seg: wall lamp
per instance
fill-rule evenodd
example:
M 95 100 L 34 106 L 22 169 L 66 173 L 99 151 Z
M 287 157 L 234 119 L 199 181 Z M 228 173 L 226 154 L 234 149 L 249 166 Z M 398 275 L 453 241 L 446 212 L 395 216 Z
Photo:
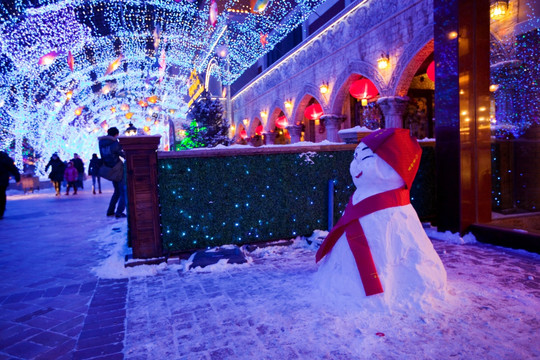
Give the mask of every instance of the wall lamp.
M 387 68 L 389 65 L 389 55 L 384 53 L 383 52 L 378 60 L 377 58 L 377 62 L 378 68 L 382 70 Z
M 291 100 L 286 100 L 284 104 L 286 109 L 288 110 L 292 109 L 293 105 Z
M 508 5 L 509 1 L 507 0 L 498 0 L 494 1 L 492 0 L 490 6 L 490 15 L 492 19 L 497 19 L 502 17 L 507 14 L 508 9 Z
M 320 88 L 320 93 L 323 95 L 327 94 L 329 90 L 328 84 L 326 83 L 324 83 L 320 85 L 319 90 Z

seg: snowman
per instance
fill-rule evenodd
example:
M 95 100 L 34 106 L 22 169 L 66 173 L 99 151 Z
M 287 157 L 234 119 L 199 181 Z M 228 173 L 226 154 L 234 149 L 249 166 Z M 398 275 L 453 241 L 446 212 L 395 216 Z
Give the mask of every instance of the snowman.
M 334 303 L 353 304 L 373 310 L 424 309 L 436 299 L 444 299 L 446 286 L 446 272 L 440 259 L 426 234 L 410 201 L 409 191 L 419 166 L 421 150 L 416 139 L 411 137 L 408 130 L 391 128 L 375 131 L 363 139 L 356 149 L 350 167 L 350 173 L 356 188 L 342 217 L 332 229 L 318 250 L 316 257 L 319 267 L 315 276 L 323 295 Z

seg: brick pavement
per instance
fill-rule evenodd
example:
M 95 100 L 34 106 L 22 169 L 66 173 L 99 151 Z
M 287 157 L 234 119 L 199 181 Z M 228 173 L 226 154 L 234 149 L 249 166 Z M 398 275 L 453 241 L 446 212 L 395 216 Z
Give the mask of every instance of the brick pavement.
M 106 219 L 103 213 L 110 195 L 110 190 L 101 197 L 93 197 L 87 189 L 77 198 L 32 197 L 9 199 L 6 217 L 0 226 L 0 359 L 314 359 L 408 358 L 441 356 L 441 351 L 453 351 L 453 358 L 460 359 L 485 354 L 486 349 L 476 343 L 478 338 L 491 337 L 495 354 L 506 354 L 513 358 L 540 357 L 540 351 L 532 341 L 540 328 L 540 321 L 533 309 L 520 309 L 523 303 L 540 304 L 540 265 L 537 258 L 486 245 L 460 246 L 435 241 L 435 246 L 445 264 L 453 296 L 462 299 L 459 316 L 445 315 L 442 329 L 439 315 L 429 314 L 421 321 L 422 334 L 395 333 L 396 326 L 387 327 L 396 319 L 346 318 L 318 309 L 310 278 L 316 268 L 309 249 L 287 256 L 288 247 L 269 257 L 256 257 L 253 264 L 215 272 L 183 272 L 172 266 L 153 276 L 124 279 L 99 279 L 90 270 L 110 253 L 88 238 L 101 229 L 115 226 L 116 220 Z M 402 329 L 418 327 L 418 319 L 399 319 Z M 370 337 L 380 326 L 388 334 L 383 340 Z M 407 343 L 418 351 L 407 355 L 402 345 Z M 378 351 L 358 357 L 359 348 Z M 474 329 L 475 334 L 461 335 Z M 523 324 L 516 328 L 516 318 Z M 522 313 L 511 313 L 517 307 Z

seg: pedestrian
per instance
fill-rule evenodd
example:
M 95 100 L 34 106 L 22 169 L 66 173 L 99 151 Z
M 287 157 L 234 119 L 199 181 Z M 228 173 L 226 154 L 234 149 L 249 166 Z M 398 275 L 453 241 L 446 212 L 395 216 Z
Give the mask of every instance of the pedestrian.
M 10 173 L 14 178 L 18 184 L 21 180 L 19 171 L 15 165 L 13 160 L 4 151 L 0 151 L 0 220 L 2 219 L 5 211 L 6 205 L 6 191 L 9 183 Z
M 56 196 L 60 196 L 61 192 L 61 185 L 64 180 L 64 171 L 66 167 L 64 163 L 60 158 L 56 152 L 51 157 L 45 168 L 45 172 L 47 172 L 49 167 L 51 167 L 51 172 L 49 175 L 49 177 L 54 186 L 56 192 Z
M 98 189 L 100 194 L 102 193 L 101 188 L 101 184 L 99 170 L 102 164 L 102 159 L 98 158 L 97 154 L 94 153 L 90 161 L 88 170 L 88 174 L 92 176 L 92 188 L 93 194 L 96 194 L 96 181 L 97 179 Z
M 78 176 L 77 183 L 78 188 L 83 189 L 84 187 L 83 183 L 85 174 L 84 171 L 84 163 L 80 157 L 77 153 L 74 153 L 74 158 L 70 161 L 72 161 L 74 166 L 78 172 Z
M 79 174 L 77 170 L 74 165 L 73 161 L 69 161 L 64 173 L 64 177 L 67 183 L 66 194 L 64 195 L 69 195 L 70 188 L 73 187 L 74 191 L 73 195 L 77 195 L 78 176 Z
M 120 144 L 118 141 L 119 131 L 116 127 L 110 127 L 107 132 L 107 136 L 98 137 L 101 158 L 105 166 L 113 168 L 120 160 L 121 163 L 120 157 L 124 157 L 124 154 Z M 114 191 L 109 204 L 106 215 L 109 216 L 114 216 L 117 218 L 123 218 L 127 216 L 123 212 L 126 206 L 125 191 L 125 182 L 123 174 L 120 181 L 112 181 L 114 189 Z

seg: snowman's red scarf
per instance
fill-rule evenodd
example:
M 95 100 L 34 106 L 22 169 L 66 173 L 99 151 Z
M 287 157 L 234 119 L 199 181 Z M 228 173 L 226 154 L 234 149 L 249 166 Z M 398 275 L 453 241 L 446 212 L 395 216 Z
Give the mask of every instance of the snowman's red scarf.
M 374 212 L 388 208 L 410 204 L 409 195 L 409 190 L 401 188 L 377 194 L 369 197 L 361 201 L 355 205 L 352 204 L 352 196 L 349 202 L 342 217 L 332 229 L 317 252 L 316 257 L 316 262 L 320 261 L 333 247 L 344 232 L 346 233 L 347 240 L 356 262 L 365 291 L 367 296 L 382 293 L 383 291 L 366 237 L 360 224 L 359 219 Z

